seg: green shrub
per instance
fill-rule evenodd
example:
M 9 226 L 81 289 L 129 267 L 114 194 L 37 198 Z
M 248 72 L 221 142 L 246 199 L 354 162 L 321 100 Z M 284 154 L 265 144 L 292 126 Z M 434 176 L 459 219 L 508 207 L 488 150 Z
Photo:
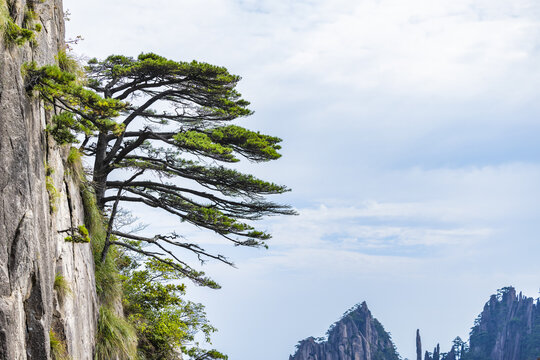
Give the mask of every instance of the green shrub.
M 67 158 L 67 163 L 71 166 L 73 167 L 81 164 L 81 156 L 82 158 L 81 152 L 76 148 L 71 146 L 69 154 Z
M 4 39 L 9 46 L 14 44 L 20 46 L 27 42 L 31 42 L 35 41 L 34 34 L 33 30 L 23 28 L 19 26 L 9 17 L 4 26 Z
M 8 10 L 8 5 L 6 2 L 6 0 L 0 0 L 0 30 L 2 30 L 3 31 L 5 26 L 7 22 L 10 18 L 9 9 Z
M 4 0 L 0 0 L 0 29 L 3 34 L 4 39 L 7 45 L 16 45 L 20 46 L 28 42 L 33 46 L 37 44 L 35 38 L 35 32 L 39 32 L 43 29 L 41 24 L 35 24 L 35 21 L 39 18 L 33 8 L 33 2 L 29 0 L 28 5 L 25 9 L 22 22 L 22 26 L 20 26 L 16 23 L 14 18 L 15 14 L 15 5 Z
M 78 243 L 87 243 L 91 242 L 88 231 L 84 225 L 79 225 L 74 231 L 72 228 L 72 235 L 66 237 L 63 239 L 67 242 Z

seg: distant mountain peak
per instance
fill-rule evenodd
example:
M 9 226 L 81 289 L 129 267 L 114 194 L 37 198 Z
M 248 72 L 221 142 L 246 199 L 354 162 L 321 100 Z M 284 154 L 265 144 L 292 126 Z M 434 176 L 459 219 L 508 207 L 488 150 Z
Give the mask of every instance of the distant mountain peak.
M 341 319 L 332 325 L 327 332 L 327 339 L 318 339 L 311 337 L 299 342 L 296 353 L 288 359 L 293 360 L 400 360 L 389 334 L 384 329 L 380 322 L 374 318 L 369 310 L 366 302 L 364 301 L 345 312 Z
M 420 331 L 416 330 L 416 360 L 529 360 L 540 359 L 540 301 L 517 293 L 514 287 L 510 286 L 498 290 L 496 294 L 491 295 L 471 329 L 469 341 L 464 341 L 458 336 L 452 342 L 448 352 L 442 352 L 439 343 L 430 351 L 423 352 Z M 347 310 L 339 320 L 330 326 L 325 338 L 308 338 L 299 342 L 296 353 L 288 358 L 290 360 L 400 360 L 399 356 L 389 334 L 371 313 L 365 301 Z

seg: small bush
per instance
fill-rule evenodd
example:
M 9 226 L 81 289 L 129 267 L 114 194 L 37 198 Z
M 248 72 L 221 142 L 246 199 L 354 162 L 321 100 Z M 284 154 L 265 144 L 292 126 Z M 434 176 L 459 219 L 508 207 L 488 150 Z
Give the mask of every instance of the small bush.
M 4 25 L 4 38 L 7 44 L 12 45 L 14 44 L 20 46 L 27 42 L 33 43 L 35 41 L 34 34 L 33 30 L 23 28 L 18 26 L 10 17 Z
M 117 316 L 108 306 L 102 306 L 99 311 L 98 328 L 95 352 L 95 360 L 104 360 L 117 359 L 122 360 L 135 359 L 137 355 L 137 337 L 134 329 L 123 317 Z
M 70 166 L 74 166 L 80 163 L 81 159 L 81 152 L 76 148 L 71 146 L 69 154 L 67 158 L 67 162 Z
M 91 242 L 91 239 L 88 231 L 84 225 L 79 225 L 74 231 L 72 228 L 72 234 L 71 236 L 67 236 L 64 240 L 67 242 L 80 243 L 87 243 Z

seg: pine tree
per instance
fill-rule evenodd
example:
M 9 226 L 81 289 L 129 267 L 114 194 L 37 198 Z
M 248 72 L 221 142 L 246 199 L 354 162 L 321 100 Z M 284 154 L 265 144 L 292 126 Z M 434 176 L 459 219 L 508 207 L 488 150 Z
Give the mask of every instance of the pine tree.
M 248 104 L 235 89 L 240 77 L 229 73 L 225 68 L 198 62 L 178 62 L 150 53 L 135 58 L 124 56 L 110 56 L 104 60 L 91 59 L 86 68 L 87 81 L 81 84 L 69 69 L 69 62 L 38 68 L 33 63 L 25 67 L 28 91 L 38 90 L 44 100 L 53 105 L 57 114 L 48 130 L 60 142 L 75 141 L 78 133 L 85 136 L 79 149 L 86 155 L 93 157 L 92 181 L 100 210 L 110 210 L 108 231 L 101 258 L 105 259 L 111 245 L 116 245 L 155 259 L 172 267 L 198 284 L 213 287 L 219 286 L 187 263 L 178 250 L 185 250 L 195 253 L 200 261 L 216 259 L 232 266 L 231 261 L 221 255 L 208 252 L 199 244 L 186 240 L 178 233 L 143 236 L 115 230 L 114 221 L 120 203 L 138 203 L 175 215 L 184 222 L 215 232 L 235 245 L 253 247 L 265 246 L 271 234 L 254 228 L 251 222 L 268 215 L 288 215 L 296 213 L 288 206 L 266 200 L 264 196 L 285 193 L 288 188 L 240 172 L 224 165 L 238 162 L 243 158 L 255 163 L 278 159 L 281 139 L 246 129 L 230 122 L 252 114 Z

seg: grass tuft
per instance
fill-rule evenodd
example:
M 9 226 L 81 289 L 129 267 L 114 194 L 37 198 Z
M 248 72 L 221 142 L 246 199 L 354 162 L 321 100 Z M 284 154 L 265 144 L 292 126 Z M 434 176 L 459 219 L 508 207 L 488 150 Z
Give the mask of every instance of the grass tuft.
M 57 208 L 56 208 L 58 197 L 59 199 L 59 194 L 56 188 L 55 188 L 52 176 L 48 175 L 45 178 L 46 189 L 48 193 L 49 197 L 49 202 L 50 212 L 51 214 L 55 212 Z
M 77 75 L 78 78 L 84 78 L 85 76 L 78 62 L 74 57 L 69 54 L 64 50 L 59 50 L 55 57 L 59 67 L 63 71 L 68 72 Z
M 97 341 L 95 351 L 95 360 L 107 360 L 112 359 L 125 360 L 137 358 L 137 339 L 135 331 L 131 324 L 122 317 L 118 316 L 107 306 L 102 306 L 99 313 Z
M 7 23 L 10 18 L 10 15 L 8 5 L 6 1 L 7 0 L 0 0 L 0 30 L 4 30 Z
M 86 181 L 84 170 L 82 164 L 82 155 L 80 151 L 75 147 L 71 147 L 66 161 L 65 171 L 70 175 L 82 182 Z
M 64 342 L 65 341 L 60 340 L 57 334 L 51 329 L 49 332 L 50 342 L 50 348 L 51 356 L 53 360 L 71 360 L 71 358 L 67 353 L 66 346 Z
M 137 358 L 137 337 L 135 328 L 122 316 L 115 314 L 114 309 L 115 304 L 120 304 L 122 297 L 122 285 L 120 275 L 115 261 L 118 257 L 116 250 L 112 247 L 105 260 L 101 262 L 101 254 L 105 241 L 107 224 L 103 215 L 97 205 L 95 194 L 91 186 L 81 180 L 81 192 L 85 215 L 85 224 L 91 239 L 91 244 L 94 256 L 95 268 L 96 289 L 102 304 L 99 312 L 97 337 L 94 360 L 107 360 L 111 359 L 124 360 Z M 73 158 L 74 163 L 80 163 L 80 159 Z
M 69 283 L 65 278 L 65 277 L 60 274 L 56 274 L 55 276 L 54 285 L 54 289 L 62 299 L 71 294 L 72 292 Z
M 91 243 L 93 251 L 96 268 L 95 272 L 96 282 L 96 289 L 99 296 L 103 303 L 108 305 L 113 304 L 116 300 L 121 298 L 122 292 L 122 284 L 114 258 L 116 254 L 112 248 L 105 261 L 101 263 L 101 252 L 104 245 L 106 234 L 106 224 L 102 215 L 97 205 L 95 195 L 89 185 L 83 185 L 82 195 L 85 212 L 85 220 L 91 239 Z

